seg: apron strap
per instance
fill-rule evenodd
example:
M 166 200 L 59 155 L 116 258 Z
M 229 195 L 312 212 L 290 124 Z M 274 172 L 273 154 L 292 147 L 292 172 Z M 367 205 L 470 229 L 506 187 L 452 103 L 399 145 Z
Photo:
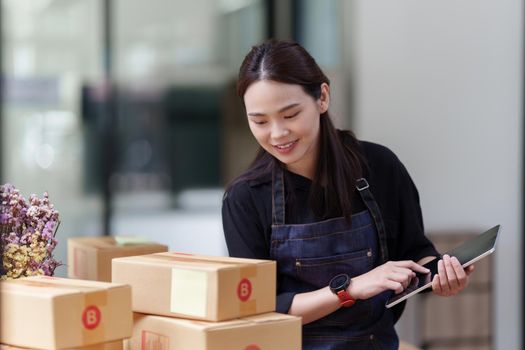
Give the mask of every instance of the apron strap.
M 356 181 L 356 187 L 365 205 L 369 211 L 372 217 L 376 227 L 378 235 L 382 261 L 387 263 L 388 259 L 388 251 L 386 235 L 386 230 L 382 218 L 380 210 L 370 190 L 368 182 L 365 178 L 361 178 Z
M 279 166 L 275 165 L 272 172 L 272 225 L 285 225 L 285 201 L 284 178 L 284 174 L 282 170 Z

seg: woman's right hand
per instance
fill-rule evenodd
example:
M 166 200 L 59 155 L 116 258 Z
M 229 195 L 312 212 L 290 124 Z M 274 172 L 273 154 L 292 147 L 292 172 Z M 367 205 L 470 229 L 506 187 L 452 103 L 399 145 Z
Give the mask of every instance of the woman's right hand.
M 411 279 L 415 276 L 415 272 L 428 273 L 429 270 L 411 260 L 405 261 L 389 261 L 362 275 L 352 278 L 348 291 L 353 298 L 360 299 L 368 299 L 386 290 L 393 290 L 397 294 L 403 291 L 410 283 Z

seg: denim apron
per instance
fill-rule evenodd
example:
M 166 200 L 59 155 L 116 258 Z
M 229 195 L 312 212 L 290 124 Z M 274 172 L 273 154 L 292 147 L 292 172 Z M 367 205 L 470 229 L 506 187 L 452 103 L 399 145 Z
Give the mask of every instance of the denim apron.
M 385 227 L 377 204 L 374 199 L 365 179 L 358 179 L 356 186 L 367 210 L 352 215 L 351 228 L 344 217 L 336 218 L 308 224 L 285 224 L 285 197 L 283 170 L 276 166 L 272 181 L 272 213 L 271 258 L 277 261 L 278 285 L 279 293 L 290 292 L 301 293 L 313 291 L 327 286 L 332 277 L 343 272 L 354 277 L 365 273 L 388 260 Z M 352 349 L 391 350 L 398 349 L 398 338 L 394 328 L 393 313 L 384 306 L 392 292 L 386 291 L 367 300 L 359 300 L 350 308 L 342 307 L 333 313 L 303 326 L 303 349 L 327 350 Z

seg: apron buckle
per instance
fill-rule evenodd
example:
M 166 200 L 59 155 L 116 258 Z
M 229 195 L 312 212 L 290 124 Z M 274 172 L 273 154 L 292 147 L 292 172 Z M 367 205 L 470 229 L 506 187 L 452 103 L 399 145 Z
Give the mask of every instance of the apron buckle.
M 369 185 L 366 179 L 365 178 L 361 178 L 356 180 L 356 187 L 358 191 L 362 191 L 369 188 Z

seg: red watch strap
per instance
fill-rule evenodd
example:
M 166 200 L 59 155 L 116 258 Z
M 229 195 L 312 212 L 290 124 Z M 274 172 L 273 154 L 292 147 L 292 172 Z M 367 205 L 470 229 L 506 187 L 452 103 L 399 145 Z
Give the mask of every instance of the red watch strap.
M 345 290 L 343 290 L 336 293 L 340 301 L 340 304 L 344 307 L 350 307 L 354 305 L 356 301 L 355 299 L 351 297 L 351 295 Z

